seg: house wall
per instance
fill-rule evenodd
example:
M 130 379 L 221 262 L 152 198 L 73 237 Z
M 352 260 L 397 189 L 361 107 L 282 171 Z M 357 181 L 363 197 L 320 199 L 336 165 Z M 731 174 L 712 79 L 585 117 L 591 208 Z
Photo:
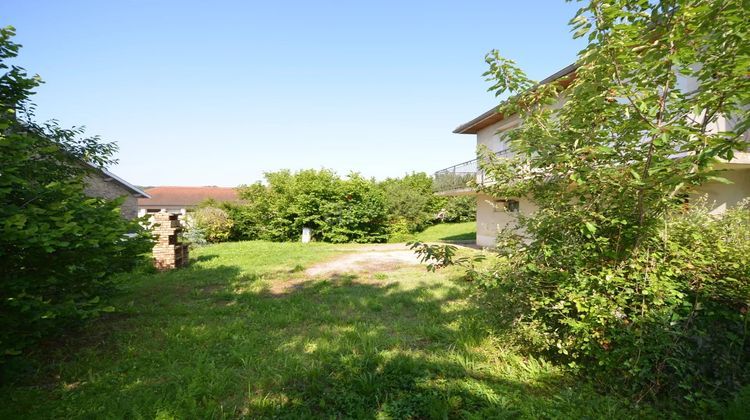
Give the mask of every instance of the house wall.
M 690 202 L 696 202 L 704 198 L 711 209 L 711 214 L 718 215 L 723 213 L 729 208 L 750 197 L 750 169 L 730 169 L 720 174 L 733 184 L 725 184 L 718 182 L 711 182 L 701 185 L 695 193 L 691 195 Z M 477 194 L 477 245 L 484 247 L 495 247 L 498 233 L 505 227 L 513 227 L 517 219 L 517 213 L 507 212 L 502 209 L 495 210 L 495 199 L 485 194 Z M 522 197 L 519 201 L 519 213 L 527 215 L 533 213 L 538 207 L 532 202 Z
M 518 125 L 520 121 L 516 115 L 505 120 L 496 123 L 482 129 L 477 132 L 477 150 L 480 146 L 484 146 L 495 152 L 503 151 L 507 146 L 505 141 L 501 137 L 503 136 L 499 132 L 505 131 Z
M 137 197 L 128 190 L 116 182 L 106 181 L 103 177 L 96 175 L 88 175 L 85 181 L 86 186 L 84 190 L 85 194 L 92 197 L 97 197 L 112 200 L 124 196 L 125 200 L 122 204 L 120 210 L 123 217 L 127 219 L 132 219 L 137 217 L 138 209 Z
M 718 175 L 732 182 L 732 184 L 725 184 L 713 181 L 702 185 L 697 189 L 697 193 L 691 195 L 690 199 L 691 203 L 704 197 L 711 209 L 711 213 L 716 215 L 724 213 L 728 208 L 737 204 L 750 196 L 750 169 L 736 169 L 728 170 Z
M 496 244 L 496 239 L 499 232 L 506 227 L 514 227 L 519 213 L 526 215 L 533 213 L 538 208 L 532 202 L 524 198 L 517 199 L 519 202 L 519 209 L 518 213 L 505 211 L 503 207 L 499 207 L 495 205 L 496 198 L 483 194 L 477 194 L 477 245 L 484 247 L 494 247 Z

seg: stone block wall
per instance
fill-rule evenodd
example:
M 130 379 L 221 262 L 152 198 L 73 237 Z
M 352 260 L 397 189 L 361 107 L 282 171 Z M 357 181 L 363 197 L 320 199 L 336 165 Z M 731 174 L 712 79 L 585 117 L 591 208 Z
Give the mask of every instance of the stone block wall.
M 125 200 L 121 207 L 121 214 L 123 218 L 130 219 L 136 218 L 138 213 L 138 202 L 137 198 L 132 192 L 115 182 L 108 181 L 98 174 L 91 174 L 86 177 L 85 182 L 85 187 L 84 192 L 91 197 L 97 197 L 112 200 L 124 196 Z
M 158 212 L 153 215 L 153 232 L 157 237 L 153 250 L 154 264 L 157 269 L 162 270 L 167 270 L 182 267 L 187 265 L 189 260 L 189 254 L 188 245 L 180 243 L 178 236 L 182 229 L 178 218 L 178 214 L 163 212 Z

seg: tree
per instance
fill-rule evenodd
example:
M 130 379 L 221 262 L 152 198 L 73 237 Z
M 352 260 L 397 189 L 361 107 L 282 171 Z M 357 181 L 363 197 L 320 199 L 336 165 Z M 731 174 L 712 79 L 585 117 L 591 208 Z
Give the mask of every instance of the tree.
M 497 94 L 509 93 L 513 95 L 497 112 L 520 115 L 525 124 L 508 134 L 510 145 L 517 157 L 509 161 L 494 159 L 485 169 L 500 182 L 487 191 L 500 194 L 530 195 L 542 208 L 564 213 L 572 218 L 559 233 L 569 238 L 596 234 L 598 246 L 611 250 L 606 257 L 623 259 L 651 233 L 665 212 L 696 186 L 710 179 L 716 179 L 715 158 L 731 159 L 735 151 L 745 151 L 748 145 L 742 136 L 749 127 L 747 106 L 750 101 L 750 80 L 747 76 L 748 65 L 747 14 L 742 1 L 664 1 L 656 3 L 623 0 L 611 2 L 594 1 L 580 10 L 572 22 L 576 37 L 588 36 L 589 44 L 580 54 L 574 77 L 539 86 L 527 78 L 514 64 L 494 51 L 486 57 L 491 69 L 487 73 Z M 720 117 L 737 121 L 736 126 L 724 132 L 714 125 Z M 558 111 L 549 107 L 563 91 L 567 103 Z
M 112 309 L 104 299 L 114 288 L 113 273 L 131 269 L 142 254 L 150 248 L 150 236 L 141 229 L 136 221 L 126 221 L 120 217 L 118 200 L 112 201 L 88 197 L 84 193 L 84 177 L 92 171 L 90 164 L 98 168 L 110 163 L 117 146 L 111 143 L 102 143 L 98 137 L 83 137 L 83 129 L 63 129 L 54 122 L 38 124 L 33 121 L 33 105 L 28 101 L 34 90 L 41 82 L 38 76 L 29 77 L 23 69 L 7 63 L 17 55 L 20 46 L 11 40 L 15 33 L 12 27 L 0 28 L 0 67 L 4 72 L 0 78 L 0 260 L 0 352 L 5 357 L 21 353 L 36 342 L 57 332 L 63 327 Z
M 505 115 L 518 114 L 524 124 L 506 135 L 515 158 L 503 159 L 484 152 L 482 169 L 497 183 L 479 189 L 497 197 L 528 196 L 540 207 L 535 214 L 519 218 L 522 230 L 503 234 L 499 245 L 508 258 L 503 269 L 483 274 L 487 283 L 505 283 L 523 292 L 523 317 L 541 336 L 547 352 L 560 360 L 606 378 L 615 375 L 634 388 L 640 398 L 673 391 L 693 402 L 731 391 L 748 378 L 739 372 L 748 360 L 748 341 L 731 338 L 744 335 L 747 309 L 750 304 L 750 273 L 740 268 L 745 258 L 738 254 L 727 256 L 705 240 L 704 233 L 689 223 L 681 223 L 682 201 L 699 185 L 710 180 L 722 180 L 716 159 L 731 159 L 737 151 L 746 151 L 750 94 L 750 30 L 747 3 L 741 0 L 667 0 L 656 2 L 637 0 L 588 1 L 571 21 L 575 37 L 587 37 L 588 44 L 579 54 L 574 75 L 541 85 L 529 79 L 514 63 L 494 50 L 485 57 L 490 68 L 485 74 L 497 95 L 510 95 L 497 111 Z M 750 232 L 744 217 L 730 217 L 714 237 L 722 249 L 739 243 L 726 231 Z M 421 249 L 428 255 L 444 255 L 427 246 Z M 732 126 L 717 125 L 719 118 L 734 122 Z M 553 106 L 561 96 L 566 100 L 561 107 Z M 702 271 L 696 261 L 714 268 Z
M 406 230 L 402 234 L 414 233 L 423 230 L 435 221 L 442 204 L 446 200 L 434 194 L 432 188 L 432 179 L 423 172 L 408 174 L 401 178 L 389 178 L 381 182 L 380 186 L 384 193 L 391 226 L 402 226 Z
M 387 214 L 384 195 L 373 180 L 366 179 L 355 173 L 343 179 L 331 170 L 303 170 L 295 173 L 285 170 L 265 174 L 267 185 L 258 183 L 241 188 L 240 195 L 247 203 L 236 207 L 228 212 L 237 218 L 238 226 L 245 230 L 239 234 L 247 238 L 280 241 L 298 241 L 304 227 L 313 229 L 313 239 L 328 242 L 382 242 L 387 238 L 386 231 Z

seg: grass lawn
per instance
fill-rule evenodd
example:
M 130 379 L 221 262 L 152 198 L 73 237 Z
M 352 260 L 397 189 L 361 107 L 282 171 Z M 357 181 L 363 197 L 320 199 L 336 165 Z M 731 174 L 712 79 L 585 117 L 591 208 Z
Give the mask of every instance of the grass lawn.
M 247 242 L 208 246 L 194 251 L 191 267 L 162 274 L 132 274 L 124 277 L 126 286 L 115 302 L 118 312 L 43 348 L 47 355 L 35 355 L 24 380 L 1 386 L 0 418 L 222 418 L 227 417 L 354 418 L 446 418 L 633 417 L 644 414 L 620 399 L 595 393 L 591 385 L 570 380 L 551 364 L 518 354 L 488 316 L 491 312 L 472 298 L 470 285 L 458 280 L 459 272 L 451 269 L 432 274 L 413 266 L 392 271 L 334 275 L 328 278 L 307 279 L 303 269 L 317 263 L 367 246 L 348 245 Z M 279 287 L 293 279 L 294 287 Z
M 406 240 L 417 240 L 425 242 L 440 242 L 463 241 L 472 241 L 476 240 L 476 221 L 457 223 L 442 223 L 431 226 L 422 232 L 416 234 Z

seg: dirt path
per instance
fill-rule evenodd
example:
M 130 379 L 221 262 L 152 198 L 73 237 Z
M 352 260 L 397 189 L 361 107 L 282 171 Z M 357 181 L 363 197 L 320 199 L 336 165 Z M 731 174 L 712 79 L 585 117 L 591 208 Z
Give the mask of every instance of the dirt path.
M 305 274 L 312 277 L 327 275 L 362 272 L 368 272 L 373 273 L 391 271 L 407 266 L 420 265 L 419 260 L 415 253 L 407 248 L 404 244 L 386 244 L 368 246 L 356 252 L 325 262 L 317 264 L 305 270 Z
M 422 265 L 416 254 L 403 243 L 393 244 L 373 244 L 361 246 L 354 248 L 341 248 L 337 251 L 346 251 L 344 254 L 330 260 L 313 265 L 304 271 L 304 277 L 274 282 L 268 291 L 274 295 L 282 295 L 294 290 L 309 282 L 324 278 L 330 279 L 343 278 L 353 274 L 356 283 L 383 284 L 382 280 L 374 279 L 372 275 L 394 271 L 402 268 Z M 461 247 L 469 247 L 462 245 L 455 245 Z

